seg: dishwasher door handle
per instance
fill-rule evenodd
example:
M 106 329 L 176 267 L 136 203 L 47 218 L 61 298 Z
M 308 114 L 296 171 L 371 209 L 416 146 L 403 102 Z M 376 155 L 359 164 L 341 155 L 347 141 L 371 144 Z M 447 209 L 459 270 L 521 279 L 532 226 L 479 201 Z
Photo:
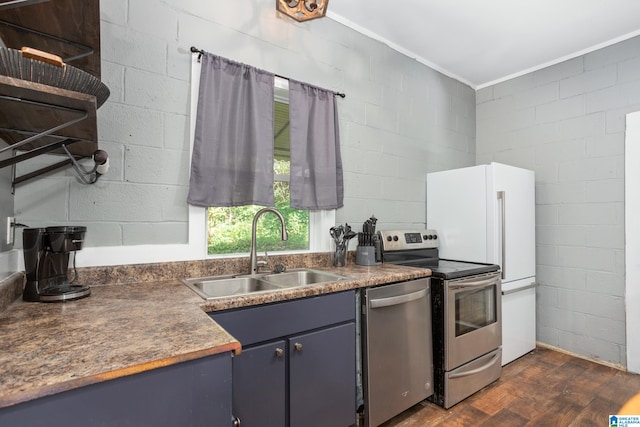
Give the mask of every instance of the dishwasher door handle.
M 407 294 L 390 297 L 374 299 L 370 299 L 370 307 L 373 309 L 402 304 L 406 303 L 423 298 L 427 295 L 427 289 L 423 289 L 409 294 Z

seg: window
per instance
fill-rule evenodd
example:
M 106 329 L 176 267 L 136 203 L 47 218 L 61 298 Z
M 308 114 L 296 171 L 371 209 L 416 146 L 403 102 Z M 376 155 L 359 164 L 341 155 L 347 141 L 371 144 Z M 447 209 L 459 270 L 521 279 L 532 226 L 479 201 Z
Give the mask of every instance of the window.
M 277 86 L 275 91 L 274 124 L 274 169 L 275 177 L 274 190 L 275 208 L 284 216 L 289 236 L 288 241 L 282 241 L 280 233 L 280 222 L 275 215 L 267 213 L 260 218 L 258 223 L 257 244 L 258 252 L 305 250 L 310 250 L 310 222 L 315 216 L 308 211 L 294 209 L 290 207 L 289 179 L 290 161 L 288 92 L 285 88 Z M 207 209 L 207 251 L 208 255 L 242 253 L 249 252 L 251 244 L 251 230 L 252 220 L 255 214 L 263 206 L 242 206 L 238 207 L 211 207 Z

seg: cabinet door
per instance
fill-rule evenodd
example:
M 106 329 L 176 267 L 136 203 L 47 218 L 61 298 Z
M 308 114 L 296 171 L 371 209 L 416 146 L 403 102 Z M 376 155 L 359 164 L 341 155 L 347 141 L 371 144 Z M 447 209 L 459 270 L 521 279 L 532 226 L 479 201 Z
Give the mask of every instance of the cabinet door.
M 215 355 L 171 365 L 50 395 L 12 406 L 0 408 L 0 426 L 23 427 L 35 427 L 140 426 L 166 427 L 185 426 L 229 426 L 231 417 L 232 381 L 232 358 L 230 352 Z
M 289 338 L 289 358 L 290 426 L 321 427 L 345 427 L 356 423 L 356 386 L 355 323 L 346 324 L 296 336 Z
M 285 373 L 286 365 L 285 361 L 286 355 L 285 341 L 281 340 L 247 349 L 233 359 L 233 415 L 240 419 L 242 427 L 285 427 L 286 411 L 286 378 Z

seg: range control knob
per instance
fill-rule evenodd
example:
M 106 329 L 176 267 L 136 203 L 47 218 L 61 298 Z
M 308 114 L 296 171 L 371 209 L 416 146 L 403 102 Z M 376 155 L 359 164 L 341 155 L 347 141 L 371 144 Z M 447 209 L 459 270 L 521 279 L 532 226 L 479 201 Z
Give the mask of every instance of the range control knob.
M 395 236 L 393 236 L 393 240 L 396 241 L 400 240 L 399 239 L 397 235 Z
M 423 238 L 425 240 L 431 240 L 432 238 L 432 236 L 430 235 L 424 235 Z
M 387 236 L 386 240 L 390 242 L 393 240 L 392 237 L 393 236 Z

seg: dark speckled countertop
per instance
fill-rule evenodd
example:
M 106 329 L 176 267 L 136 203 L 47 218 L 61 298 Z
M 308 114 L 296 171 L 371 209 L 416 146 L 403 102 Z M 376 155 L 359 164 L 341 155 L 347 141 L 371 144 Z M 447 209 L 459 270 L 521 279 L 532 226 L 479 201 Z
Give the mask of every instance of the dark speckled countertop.
M 150 281 L 151 274 L 146 274 L 144 282 L 127 281 L 123 283 L 106 273 L 118 285 L 108 284 L 93 286 L 91 297 L 64 303 L 28 303 L 17 300 L 0 312 L 0 408 L 83 386 L 210 355 L 232 351 L 241 352 L 241 344 L 210 318 L 206 312 L 294 299 L 428 276 L 429 270 L 383 264 L 375 267 L 350 265 L 342 268 L 313 267 L 349 277 L 338 282 L 205 301 L 176 279 Z M 148 266 L 124 268 L 126 277 L 139 276 L 141 270 L 149 272 Z M 84 277 L 89 277 L 97 271 L 104 275 L 107 269 L 88 269 Z M 157 276 L 160 280 L 170 274 L 165 265 Z M 186 277 L 211 275 L 210 271 L 198 271 Z M 215 268 L 215 274 L 230 273 Z M 181 272 L 172 277 L 184 277 Z M 299 266 L 308 267 L 303 261 Z

